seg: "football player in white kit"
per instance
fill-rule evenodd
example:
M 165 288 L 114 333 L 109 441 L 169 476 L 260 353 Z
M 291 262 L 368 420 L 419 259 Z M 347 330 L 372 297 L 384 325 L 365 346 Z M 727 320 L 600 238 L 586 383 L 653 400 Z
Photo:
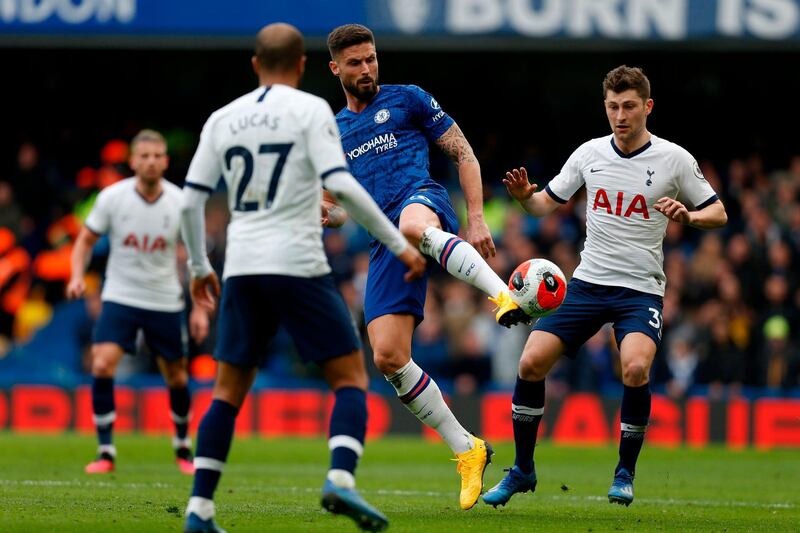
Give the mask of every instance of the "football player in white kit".
M 559 174 L 551 180 L 543 192 L 536 193 L 536 185 L 529 184 L 525 168 L 511 170 L 504 181 L 510 194 L 534 217 L 544 216 L 563 204 L 583 185 L 587 191 L 587 235 L 580 263 L 568 285 L 566 299 L 556 313 L 538 320 L 524 349 L 512 401 L 512 418 L 516 449 L 515 464 L 504 479 L 484 495 L 484 501 L 492 506 L 503 505 L 515 494 L 535 490 L 537 482 L 533 459 L 535 442 L 544 407 L 545 377 L 563 353 L 570 356 L 606 323 L 612 323 L 620 354 L 624 390 L 621 408 L 621 432 L 618 462 L 608 497 L 610 502 L 628 505 L 633 501 L 634 470 L 650 415 L 649 372 L 661 338 L 663 296 L 666 281 L 663 270 L 663 240 L 669 220 L 708 230 L 725 225 L 727 218 L 724 207 L 691 155 L 683 148 L 648 132 L 645 121 L 653 108 L 649 81 L 641 69 L 621 66 L 608 73 L 603 83 L 605 109 L 613 134 L 588 141 L 573 152 Z
M 194 472 L 188 431 L 190 399 L 183 321 L 184 301 L 177 271 L 176 246 L 179 238 L 182 195 L 181 189 L 163 178 L 168 165 L 167 145 L 162 135 L 152 130 L 142 130 L 131 142 L 130 168 L 137 174 L 101 191 L 78 236 L 71 257 L 71 277 L 66 290 L 68 298 L 78 298 L 83 294 L 85 269 L 93 247 L 101 235 L 109 234 L 110 252 L 102 295 L 102 310 L 95 329 L 92 348 L 92 403 L 99 444 L 96 459 L 86 466 L 85 472 L 93 474 L 113 472 L 116 450 L 112 442 L 112 427 L 116 416 L 113 390 L 116 367 L 125 352 L 134 354 L 137 331 L 141 330 L 145 341 L 156 360 L 169 390 L 171 417 L 175 425 L 173 444 L 179 469 L 189 475 Z M 190 317 L 190 328 L 196 341 L 201 342 L 208 333 L 208 316 L 205 310 L 195 306 Z
M 301 32 L 287 24 L 272 24 L 259 31 L 252 63 L 260 86 L 212 114 L 205 125 L 187 177 L 185 190 L 184 237 L 189 251 L 193 298 L 197 304 L 213 309 L 220 286 L 204 252 L 203 205 L 222 175 L 226 181 L 232 218 L 229 225 L 215 356 L 219 363 L 212 404 L 198 428 L 195 481 L 186 512 L 185 532 L 222 532 L 214 520 L 214 494 L 230 448 L 236 416 L 252 384 L 265 349 L 280 323 L 288 329 L 303 360 L 317 363 L 336 397 L 329 428 L 330 467 L 322 491 L 322 505 L 327 511 L 349 515 L 361 529 L 377 531 L 387 528 L 387 519 L 362 499 L 355 489 L 355 468 L 363 449 L 367 418 L 366 405 L 367 374 L 357 332 L 344 302 L 333 281 L 322 243 L 321 206 L 323 187 L 408 267 L 407 281 L 423 275 L 426 262 L 391 223 L 348 171 L 333 114 L 326 101 L 297 89 L 306 64 Z

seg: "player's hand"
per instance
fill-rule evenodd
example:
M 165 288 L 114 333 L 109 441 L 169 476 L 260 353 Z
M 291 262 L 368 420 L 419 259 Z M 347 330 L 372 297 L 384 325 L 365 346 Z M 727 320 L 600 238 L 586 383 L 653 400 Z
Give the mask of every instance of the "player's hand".
M 197 306 L 192 308 L 189 319 L 189 331 L 192 338 L 196 344 L 202 343 L 208 335 L 209 331 L 209 317 L 207 312 L 203 309 Z
M 330 221 L 328 217 L 329 211 L 328 207 L 325 202 L 321 202 L 321 225 L 324 227 L 328 227 L 328 225 Z
M 323 200 L 321 203 L 321 223 L 323 227 L 334 228 L 340 228 L 347 220 L 347 212 L 337 204 Z
M 195 305 L 208 312 L 213 312 L 216 306 L 216 302 L 220 292 L 220 284 L 216 274 L 213 272 L 206 276 L 199 278 L 192 278 L 190 286 L 190 291 L 192 299 Z
M 332 205 L 327 202 L 323 201 L 319 206 L 322 213 L 322 228 L 326 228 L 331 224 L 331 219 L 327 217 L 330 212 L 329 206 Z
M 691 217 L 690 213 L 683 203 L 668 197 L 661 197 L 654 205 L 655 209 L 671 220 L 684 224 L 689 224 L 691 221 Z
M 509 194 L 518 201 L 522 202 L 530 198 L 537 189 L 538 185 L 529 183 L 527 172 L 523 166 L 518 169 L 513 169 L 506 173 L 506 177 L 503 180 Z
M 404 276 L 406 283 L 419 278 L 424 274 L 427 264 L 425 259 L 418 250 L 409 244 L 403 252 L 398 257 L 399 260 L 405 264 L 408 269 Z
M 85 282 L 83 276 L 71 278 L 65 290 L 67 298 L 72 299 L 78 299 L 84 294 L 85 290 Z
M 485 258 L 496 255 L 496 248 L 487 224 L 482 215 L 478 217 L 469 217 L 466 230 L 466 240 Z

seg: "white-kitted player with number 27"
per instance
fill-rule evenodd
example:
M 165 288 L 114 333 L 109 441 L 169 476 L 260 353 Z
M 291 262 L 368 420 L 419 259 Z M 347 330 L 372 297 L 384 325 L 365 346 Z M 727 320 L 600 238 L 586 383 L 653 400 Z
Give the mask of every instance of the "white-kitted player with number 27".
M 386 528 L 388 520 L 356 493 L 354 471 L 363 449 L 367 418 L 366 405 L 367 376 L 358 334 L 342 298 L 335 287 L 322 243 L 321 208 L 323 186 L 361 223 L 409 268 L 405 279 L 416 279 L 424 273 L 425 262 L 348 171 L 333 113 L 326 101 L 297 89 L 305 64 L 302 34 L 288 24 L 271 24 L 259 31 L 252 61 L 260 86 L 212 114 L 205 125 L 185 182 L 184 238 L 189 251 L 193 298 L 198 305 L 213 309 L 220 286 L 205 254 L 203 206 L 222 175 L 227 185 L 231 218 L 228 228 L 217 345 L 214 354 L 219 363 L 211 407 L 200 424 L 197 439 L 194 486 L 187 510 L 186 531 L 213 532 L 222 530 L 215 524 L 213 496 L 230 448 L 236 415 L 248 392 L 265 351 L 279 324 L 286 326 L 303 360 L 317 363 L 336 397 L 329 428 L 330 467 L 321 493 L 324 509 L 352 517 L 361 528 L 376 531 Z

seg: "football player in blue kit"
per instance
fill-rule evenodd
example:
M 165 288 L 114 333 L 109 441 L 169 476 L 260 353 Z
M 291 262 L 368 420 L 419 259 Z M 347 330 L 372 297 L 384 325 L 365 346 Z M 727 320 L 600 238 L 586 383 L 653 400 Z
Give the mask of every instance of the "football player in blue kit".
M 342 143 L 352 173 L 409 241 L 423 253 L 435 259 L 447 272 L 485 292 L 497 306 L 496 321 L 507 327 L 528 319 L 510 298 L 507 284 L 491 270 L 484 258 L 495 254 L 495 247 L 483 216 L 480 167 L 471 147 L 459 127 L 430 94 L 415 85 L 379 85 L 377 56 L 373 34 L 368 28 L 354 23 L 335 28 L 329 35 L 330 69 L 342 84 L 348 105 L 337 114 Z M 404 266 L 380 243 L 372 242 L 364 308 L 368 332 L 376 366 L 394 387 L 399 398 L 418 419 L 439 433 L 456 455 L 462 480 L 460 504 L 463 509 L 471 509 L 481 494 L 484 470 L 491 459 L 491 447 L 464 429 L 447 406 L 437 385 L 411 358 L 413 329 L 422 321 L 427 282 L 427 277 L 408 284 L 403 281 Z M 464 241 L 457 236 L 458 223 L 446 189 L 430 177 L 428 144 L 436 143 L 456 164 L 467 207 L 467 224 Z

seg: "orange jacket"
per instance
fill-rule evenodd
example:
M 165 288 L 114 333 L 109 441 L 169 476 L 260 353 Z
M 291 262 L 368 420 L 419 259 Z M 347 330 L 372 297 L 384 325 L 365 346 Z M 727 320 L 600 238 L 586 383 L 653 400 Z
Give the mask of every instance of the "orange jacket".
M 28 253 L 22 248 L 15 245 L 15 239 L 12 233 L 6 228 L 0 228 L 0 309 L 9 314 L 15 314 L 25 300 L 31 283 L 30 268 L 31 261 Z

